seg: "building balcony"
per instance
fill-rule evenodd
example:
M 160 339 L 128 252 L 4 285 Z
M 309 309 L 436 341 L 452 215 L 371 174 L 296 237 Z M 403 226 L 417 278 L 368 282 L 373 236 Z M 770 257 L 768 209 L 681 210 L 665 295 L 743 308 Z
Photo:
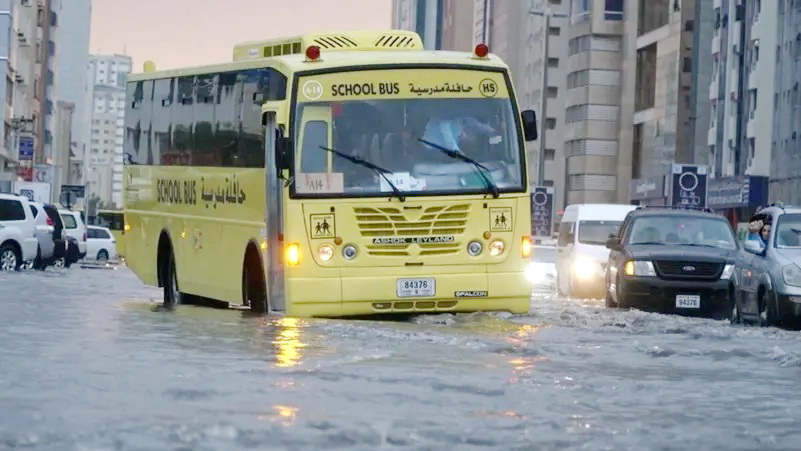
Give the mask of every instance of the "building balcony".
M 711 51 L 712 55 L 716 55 L 720 53 L 721 47 L 721 38 L 719 34 L 717 35 L 712 38 Z
M 707 145 L 711 146 L 716 145 L 717 141 L 717 127 L 715 123 L 713 123 L 708 131 L 707 141 Z
M 711 100 L 717 99 L 719 91 L 719 76 L 714 76 L 710 84 L 708 98 Z
M 756 136 L 755 131 L 756 125 L 755 114 L 755 110 L 752 110 L 749 116 L 746 127 L 746 136 L 749 138 L 753 138 Z
M 750 90 L 754 90 L 758 88 L 758 75 L 757 66 L 753 65 L 749 71 L 748 80 L 748 89 Z

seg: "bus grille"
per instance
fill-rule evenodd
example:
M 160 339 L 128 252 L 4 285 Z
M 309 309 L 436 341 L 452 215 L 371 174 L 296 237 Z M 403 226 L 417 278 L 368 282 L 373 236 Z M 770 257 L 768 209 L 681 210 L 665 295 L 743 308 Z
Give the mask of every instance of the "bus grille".
M 402 209 L 390 207 L 370 208 L 355 208 L 354 213 L 361 235 L 366 238 L 381 237 L 447 236 L 464 234 L 471 204 L 459 204 L 455 205 L 427 207 L 417 218 L 409 218 Z M 452 242 L 415 244 L 420 250 L 418 255 L 422 256 L 433 255 L 447 255 L 459 252 L 460 244 L 457 240 Z M 367 248 L 369 255 L 406 257 L 410 255 L 411 244 L 401 245 L 369 244 Z

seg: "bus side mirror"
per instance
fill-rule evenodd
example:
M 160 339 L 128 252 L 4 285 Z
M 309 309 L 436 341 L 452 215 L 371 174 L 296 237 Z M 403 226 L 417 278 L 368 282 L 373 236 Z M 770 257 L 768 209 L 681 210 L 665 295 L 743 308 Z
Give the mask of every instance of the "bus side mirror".
M 276 167 L 279 171 L 288 169 L 290 168 L 288 155 L 289 143 L 289 139 L 284 137 L 282 132 L 280 130 L 276 130 L 275 151 L 275 161 Z
M 537 125 L 536 112 L 532 110 L 525 110 L 521 112 L 521 117 L 523 125 L 524 136 L 526 141 L 535 141 L 538 137 L 538 132 Z

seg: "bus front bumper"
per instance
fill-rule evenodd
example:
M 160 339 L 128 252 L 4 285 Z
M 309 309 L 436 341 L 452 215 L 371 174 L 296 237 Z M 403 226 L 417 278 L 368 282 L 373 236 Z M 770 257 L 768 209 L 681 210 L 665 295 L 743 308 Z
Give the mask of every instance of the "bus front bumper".
M 523 273 L 518 272 L 442 274 L 403 276 L 386 276 L 327 278 L 287 278 L 287 313 L 292 316 L 354 316 L 390 313 L 504 311 L 519 314 L 528 313 L 531 299 L 531 286 Z M 425 280 L 429 285 L 425 289 L 430 290 L 424 295 L 416 296 L 409 292 L 403 293 L 403 284 L 407 281 L 419 284 Z

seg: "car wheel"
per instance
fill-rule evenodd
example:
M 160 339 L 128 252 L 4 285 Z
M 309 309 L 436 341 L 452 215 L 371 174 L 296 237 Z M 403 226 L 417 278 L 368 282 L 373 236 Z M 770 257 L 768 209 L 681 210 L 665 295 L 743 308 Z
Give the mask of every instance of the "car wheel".
M 732 302 L 732 306 L 730 316 L 730 324 L 742 324 L 742 318 L 740 312 L 738 303 L 735 298 Z
M 619 306 L 618 305 L 614 300 L 612 296 L 609 284 L 607 282 L 606 286 L 605 295 L 605 306 L 608 308 L 616 308 Z
M 0 270 L 5 271 L 12 271 L 17 270 L 20 268 L 22 261 L 18 251 L 10 244 L 4 244 L 0 249 Z
M 100 261 L 106 261 L 109 259 L 108 252 L 105 250 L 103 249 L 99 251 L 97 255 L 97 260 Z
M 776 317 L 773 306 L 767 291 L 766 291 L 761 294 L 759 301 L 759 312 L 758 325 L 761 327 L 768 327 L 776 324 Z
M 61 257 L 61 258 L 56 259 L 53 263 L 54 268 L 61 269 L 65 268 L 66 264 L 65 262 L 65 258 Z

